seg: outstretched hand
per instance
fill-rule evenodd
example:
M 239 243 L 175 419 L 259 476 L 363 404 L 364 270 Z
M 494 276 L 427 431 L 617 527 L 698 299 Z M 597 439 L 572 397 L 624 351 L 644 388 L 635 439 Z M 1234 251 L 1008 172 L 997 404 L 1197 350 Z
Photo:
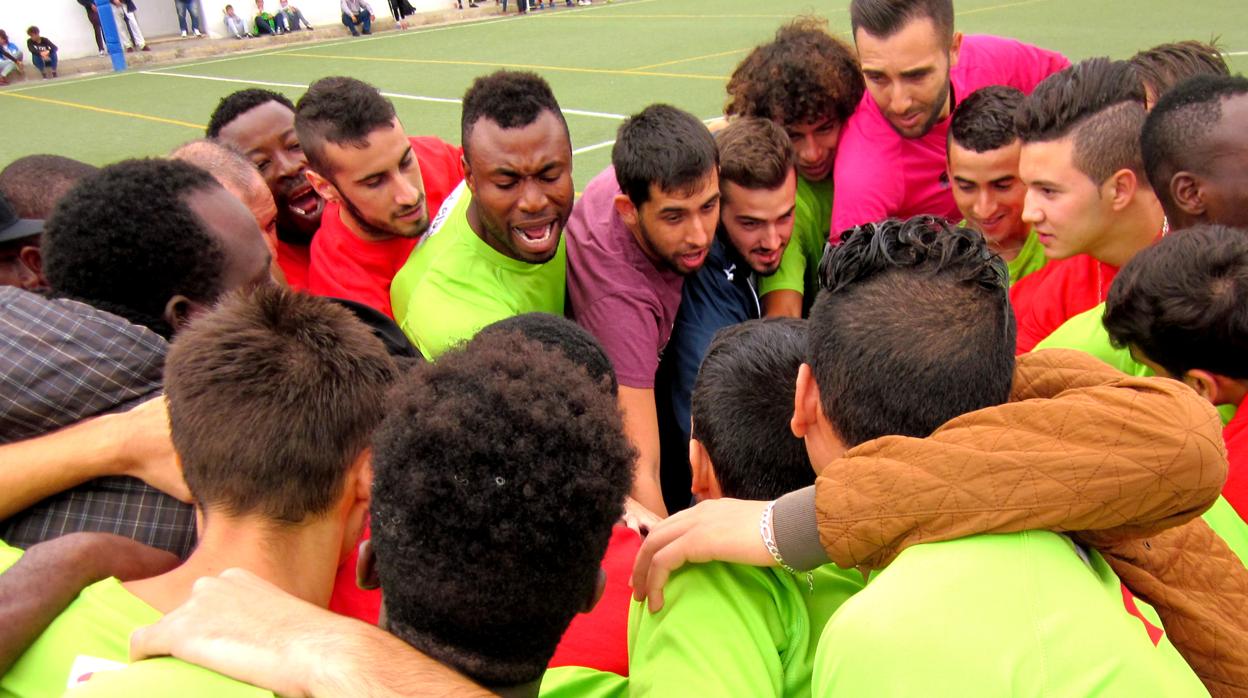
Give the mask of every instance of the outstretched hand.
M 637 556 L 632 578 L 634 600 L 647 600 L 650 612 L 656 612 L 663 607 L 662 589 L 671 573 L 687 562 L 721 561 L 757 566 L 775 566 L 775 560 L 762 542 L 759 525 L 768 502 L 728 499 L 706 500 L 653 525 Z
M 192 498 L 172 443 L 167 402 L 163 395 L 147 401 L 127 412 L 109 417 L 118 421 L 121 444 L 121 457 L 125 466 L 125 474 L 141 479 L 149 485 L 184 502 L 190 503 Z

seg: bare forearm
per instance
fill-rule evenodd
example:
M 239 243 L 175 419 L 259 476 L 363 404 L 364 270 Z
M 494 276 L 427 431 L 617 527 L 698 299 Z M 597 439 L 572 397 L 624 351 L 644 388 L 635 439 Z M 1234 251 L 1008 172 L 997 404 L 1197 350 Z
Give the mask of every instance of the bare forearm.
M 0 463 L 6 464 L 0 470 L 0 519 L 7 518 L 48 497 L 98 477 L 121 473 L 119 452 L 114 443 L 111 418 L 106 416 L 80 423 L 41 437 L 0 446 Z
M 763 295 L 761 299 L 764 317 L 770 318 L 775 317 L 781 317 L 802 318 L 803 294 L 790 290 L 777 290 Z
M 25 650 L 66 607 L 89 582 L 88 573 L 74 565 L 62 563 L 69 558 L 51 559 L 38 552 L 39 545 L 0 576 L 0 674 L 6 672 Z
M 490 697 L 495 695 L 449 668 L 419 652 L 401 640 L 378 628 L 355 622 L 329 640 L 332 646 L 322 648 L 321 655 L 327 660 L 312 681 L 307 694 L 313 698 L 351 695 L 372 698 L 395 698 Z

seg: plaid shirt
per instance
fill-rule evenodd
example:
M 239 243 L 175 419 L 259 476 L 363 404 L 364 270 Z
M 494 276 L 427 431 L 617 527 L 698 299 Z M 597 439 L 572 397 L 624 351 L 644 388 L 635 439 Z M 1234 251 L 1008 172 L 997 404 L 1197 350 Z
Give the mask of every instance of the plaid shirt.
M 153 332 L 119 317 L 75 301 L 50 299 L 12 287 L 0 287 L 0 444 L 38 436 L 89 417 L 126 410 L 160 391 L 167 341 Z M 47 499 L 0 524 L 0 539 L 23 548 L 73 531 L 102 531 L 122 535 L 185 557 L 195 542 L 195 522 L 192 508 L 138 480 L 126 477 L 99 478 Z

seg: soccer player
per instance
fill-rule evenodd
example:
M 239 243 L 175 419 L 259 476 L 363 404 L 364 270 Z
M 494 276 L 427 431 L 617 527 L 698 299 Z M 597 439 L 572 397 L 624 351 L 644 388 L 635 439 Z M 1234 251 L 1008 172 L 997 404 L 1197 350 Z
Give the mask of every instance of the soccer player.
M 681 296 L 683 281 L 705 264 L 719 220 L 718 152 L 713 137 L 699 119 L 672 106 L 652 105 L 627 120 L 619 129 L 610 167 L 592 179 L 574 208 L 568 227 L 567 289 L 573 318 L 600 340 L 615 366 L 620 385 L 619 401 L 628 435 L 639 453 L 632 497 L 655 514 L 665 515 L 659 471 L 660 443 L 654 384 L 661 354 L 670 337 Z
M 662 453 L 661 472 L 665 503 L 669 511 L 685 508 L 689 502 L 688 453 L 689 449 L 690 397 L 700 365 L 717 330 L 761 316 L 758 292 L 760 281 L 777 272 L 792 235 L 795 219 L 797 180 L 793 145 L 780 126 L 767 119 L 744 117 L 733 120 L 715 136 L 720 160 L 720 221 L 705 265 L 685 280 L 675 323 L 656 376 L 656 393 Z
M 127 661 L 130 632 L 154 621 L 186 600 L 196 579 L 229 567 L 243 567 L 309 602 L 324 606 L 329 598 L 337 562 L 353 548 L 367 511 L 371 478 L 368 445 L 370 434 L 382 418 L 384 402 L 378 400 L 396 376 L 396 367 L 380 342 L 349 313 L 322 299 L 271 286 L 232 296 L 177 337 L 166 361 L 165 382 L 173 441 L 202 526 L 196 549 L 183 564 L 164 575 L 123 584 L 112 578 L 91 585 L 52 623 L 1 680 L 5 691 L 20 697 L 55 694 Z M 155 662 L 162 685 L 217 695 L 256 695 L 256 690 L 171 659 Z
M 787 132 L 796 150 L 798 177 L 793 229 L 794 243 L 786 248 L 778 271 L 759 280 L 759 291 L 765 316 L 801 317 L 808 311 L 818 287 L 818 265 L 829 237 L 833 193 L 832 180 L 833 166 L 842 129 L 864 94 L 863 80 L 853 50 L 827 32 L 826 20 L 805 17 L 780 27 L 773 41 L 756 47 L 736 68 L 726 87 L 730 98 L 724 111 L 729 118 L 758 117 L 774 121 Z
M 1202 74 L 1230 76 L 1229 69 L 1219 49 L 1214 45 L 1192 40 L 1163 44 L 1138 52 L 1130 60 L 1145 88 L 1146 108 L 1151 110 L 1161 96 L 1187 78 Z
M 566 255 L 563 234 L 573 207 L 572 153 L 568 129 L 559 106 L 546 81 L 532 73 L 501 71 L 477 79 L 464 96 L 461 122 L 464 180 L 447 199 L 429 236 L 396 275 L 390 292 L 396 320 L 426 358 L 434 359 L 454 344 L 470 338 L 481 328 L 503 318 L 529 312 L 564 313 Z
M 841 136 L 834 174 L 836 192 L 832 217 L 832 236 L 834 243 L 844 229 L 894 216 L 903 217 L 924 213 L 956 220 L 961 217 L 944 178 L 946 164 L 945 149 L 950 115 L 959 100 L 983 86 L 1001 83 L 1029 93 L 1042 79 L 1070 64 L 1062 55 L 1008 39 L 982 35 L 964 36 L 954 28 L 953 0 L 852 0 L 850 7 L 851 24 L 867 92 Z
M 1004 86 L 989 86 L 974 92 L 956 107 L 950 122 L 948 149 L 948 178 L 952 182 L 954 199 L 968 226 L 983 234 L 992 250 L 1007 261 L 1011 284 L 1042 268 L 1046 262 L 1043 246 L 1028 224 L 1021 219 L 1026 188 L 1017 173 L 1021 144 L 1013 118 L 1024 96 L 1020 90 Z
M 327 202 L 313 242 L 307 289 L 313 293 L 358 301 L 393 318 L 390 288 L 393 278 L 408 259 L 443 202 L 464 176 L 460 149 L 434 137 L 407 136 L 392 104 L 375 87 L 351 77 L 330 77 L 314 82 L 296 105 L 295 130 L 308 162 L 307 176 L 317 194 Z

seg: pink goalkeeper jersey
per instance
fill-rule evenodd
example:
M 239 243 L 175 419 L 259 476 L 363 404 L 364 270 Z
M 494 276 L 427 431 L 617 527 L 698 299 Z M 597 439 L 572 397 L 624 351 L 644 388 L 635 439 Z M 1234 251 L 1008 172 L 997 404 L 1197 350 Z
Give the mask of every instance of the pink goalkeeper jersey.
M 904 138 L 895 132 L 868 91 L 846 125 L 838 146 L 834 175 L 835 181 L 831 233 L 832 243 L 839 242 L 841 232 L 858 225 L 891 217 L 908 217 L 921 214 L 939 215 L 956 222 L 962 218 L 953 199 L 946 176 L 946 143 L 949 119 L 943 119 L 926 135 L 913 139 Z M 1029 94 L 1045 77 L 1068 66 L 1070 62 L 1060 54 L 1006 38 L 983 35 L 966 35 L 963 40 L 958 64 L 950 71 L 955 103 L 981 87 L 1000 84 L 1013 86 Z

